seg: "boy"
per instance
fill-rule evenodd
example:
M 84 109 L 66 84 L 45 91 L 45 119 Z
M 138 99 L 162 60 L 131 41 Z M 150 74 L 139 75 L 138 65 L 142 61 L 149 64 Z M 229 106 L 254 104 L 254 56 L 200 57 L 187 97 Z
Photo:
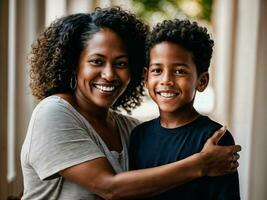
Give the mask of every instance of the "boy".
M 139 169 L 153 167 L 162 165 L 183 159 L 193 154 L 201 151 L 206 140 L 211 136 L 213 132 L 222 126 L 205 116 L 201 115 L 194 109 L 193 105 L 196 91 L 203 92 L 207 86 L 209 79 L 208 71 L 214 43 L 207 32 L 207 29 L 199 26 L 196 22 L 176 19 L 172 21 L 166 21 L 155 26 L 148 40 L 147 51 L 149 64 L 146 69 L 145 82 L 151 97 L 159 107 L 160 117 L 144 123 L 136 127 L 131 134 L 130 151 L 130 169 Z M 236 172 L 232 174 L 218 177 L 204 177 L 165 192 L 151 199 L 172 200 L 197 200 L 201 199 L 206 200 L 235 200 L 240 199 L 238 173 Z M 220 145 L 230 145 L 234 144 L 233 138 L 228 131 L 220 140 Z

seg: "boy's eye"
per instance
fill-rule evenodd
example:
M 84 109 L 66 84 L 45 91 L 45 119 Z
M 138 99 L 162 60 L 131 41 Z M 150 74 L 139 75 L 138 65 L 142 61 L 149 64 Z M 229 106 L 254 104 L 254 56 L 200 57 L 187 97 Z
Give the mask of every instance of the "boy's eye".
M 156 74 L 160 74 L 162 70 L 159 68 L 152 68 L 150 71 L 151 73 Z
M 187 71 L 184 69 L 177 69 L 173 72 L 176 74 L 187 74 Z
M 99 59 L 92 59 L 88 61 L 90 62 L 89 63 L 93 65 L 98 66 L 102 65 L 104 62 L 103 60 Z

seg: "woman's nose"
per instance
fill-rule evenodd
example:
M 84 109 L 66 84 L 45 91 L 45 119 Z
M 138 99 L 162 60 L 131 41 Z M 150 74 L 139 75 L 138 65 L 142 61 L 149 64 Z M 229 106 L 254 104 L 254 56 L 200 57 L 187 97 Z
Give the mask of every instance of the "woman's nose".
M 116 73 L 112 65 L 112 64 L 107 63 L 104 67 L 101 74 L 101 77 L 107 80 L 107 81 L 111 81 L 115 79 L 116 75 Z

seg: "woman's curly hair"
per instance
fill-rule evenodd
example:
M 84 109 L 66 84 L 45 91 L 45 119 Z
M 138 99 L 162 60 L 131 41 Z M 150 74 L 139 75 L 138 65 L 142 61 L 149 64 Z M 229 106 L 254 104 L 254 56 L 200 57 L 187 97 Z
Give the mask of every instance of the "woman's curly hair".
M 141 103 L 142 97 L 144 94 L 143 71 L 145 64 L 145 42 L 148 31 L 148 27 L 133 14 L 118 7 L 113 7 L 109 8 L 96 8 L 94 12 L 90 14 L 87 13 L 70 15 L 56 20 L 40 34 L 36 41 L 32 46 L 30 61 L 31 68 L 30 71 L 30 85 L 33 95 L 40 99 L 47 97 L 56 93 L 65 92 L 73 92 L 70 86 L 70 81 L 73 74 L 77 69 L 80 54 L 87 45 L 88 40 L 96 33 L 100 31 L 104 28 L 108 28 L 117 33 L 122 39 L 126 47 L 128 55 L 131 79 L 126 90 L 117 100 L 112 107 L 116 110 L 119 106 L 129 112 Z
M 146 48 L 147 66 L 149 62 L 150 56 L 150 52 L 153 47 L 158 44 L 165 41 L 180 45 L 188 51 L 192 53 L 193 57 L 193 60 L 196 65 L 198 75 L 204 72 L 208 71 L 213 50 L 214 42 L 211 38 L 206 28 L 198 25 L 197 22 L 191 22 L 188 20 L 183 20 L 175 19 L 173 20 L 165 20 L 161 23 L 159 23 L 154 27 L 152 31 L 147 38 Z

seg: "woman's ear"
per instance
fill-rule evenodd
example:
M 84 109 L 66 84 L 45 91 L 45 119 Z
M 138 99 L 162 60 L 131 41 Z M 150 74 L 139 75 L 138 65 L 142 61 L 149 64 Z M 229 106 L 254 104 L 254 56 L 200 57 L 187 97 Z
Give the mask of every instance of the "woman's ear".
M 205 90 L 209 82 L 209 73 L 207 72 L 203 72 L 205 73 L 200 74 L 198 78 L 198 79 L 197 88 L 196 86 L 197 91 L 202 92 Z

